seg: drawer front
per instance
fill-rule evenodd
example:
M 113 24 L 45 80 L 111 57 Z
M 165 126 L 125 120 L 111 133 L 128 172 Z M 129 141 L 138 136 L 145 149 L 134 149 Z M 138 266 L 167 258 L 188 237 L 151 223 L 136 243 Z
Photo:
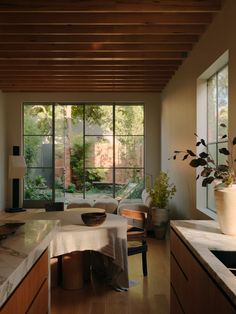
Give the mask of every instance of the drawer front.
M 27 314 L 44 314 L 48 313 L 48 280 L 45 280 L 45 281 L 39 292 L 35 298 L 32 304 L 27 312 Z
M 26 276 L 5 304 L 0 311 L 0 314 L 24 313 L 29 309 L 29 307 L 36 295 L 40 289 L 43 283 L 48 277 L 48 254 L 47 250 L 46 250 Z
M 171 228 L 170 241 L 171 251 L 179 265 L 181 265 L 181 269 L 182 269 L 186 277 L 189 278 L 191 275 L 191 271 L 192 271 L 189 265 L 189 259 L 191 256 L 187 248 L 184 244 L 178 237 L 172 229 Z
M 171 303 L 170 306 L 170 314 L 184 314 L 184 311 L 182 309 L 180 304 L 178 300 L 175 292 L 172 286 L 171 285 L 170 296 Z
M 188 280 L 182 270 L 181 267 L 176 261 L 173 255 L 171 255 L 170 264 L 171 264 L 170 268 L 171 282 L 172 288 L 178 297 L 179 302 L 181 305 L 184 311 L 187 312 L 188 307 L 188 303 L 187 303 L 189 299 L 188 294 Z

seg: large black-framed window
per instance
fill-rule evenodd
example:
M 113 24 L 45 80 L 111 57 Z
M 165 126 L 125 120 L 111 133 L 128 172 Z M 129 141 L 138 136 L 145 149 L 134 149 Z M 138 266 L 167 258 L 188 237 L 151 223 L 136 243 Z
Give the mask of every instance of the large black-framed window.
M 94 197 L 98 195 L 103 195 L 115 197 L 120 196 L 127 191 L 137 189 L 137 193 L 142 190 L 144 174 L 144 104 L 136 103 L 34 103 L 23 103 L 24 121 L 24 152 L 26 159 L 28 171 L 24 181 L 24 198 L 26 206 L 41 204 L 49 200 L 59 200 L 70 201 L 78 197 Z
M 225 164 L 227 156 L 223 155 L 219 153 L 219 149 L 223 147 L 228 147 L 228 143 L 227 139 L 222 135 L 228 134 L 228 65 L 226 65 L 216 72 L 207 80 L 207 133 L 208 151 L 211 155 L 217 164 Z M 214 193 L 212 185 L 208 185 L 207 190 L 207 208 L 215 212 Z M 222 123 L 227 127 L 220 127 Z

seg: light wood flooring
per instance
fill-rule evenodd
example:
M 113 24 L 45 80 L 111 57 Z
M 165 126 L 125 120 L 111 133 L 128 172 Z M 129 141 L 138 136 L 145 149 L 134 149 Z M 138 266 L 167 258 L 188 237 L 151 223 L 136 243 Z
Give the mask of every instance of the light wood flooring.
M 101 282 L 93 281 L 80 290 L 66 290 L 57 287 L 52 289 L 51 302 L 51 313 L 54 314 L 142 314 L 169 314 L 169 240 L 158 240 L 150 238 L 148 241 L 149 248 L 148 255 L 148 275 L 145 279 L 142 274 L 141 255 L 139 254 L 128 257 L 129 265 L 129 279 L 135 284 L 126 292 L 116 292 Z

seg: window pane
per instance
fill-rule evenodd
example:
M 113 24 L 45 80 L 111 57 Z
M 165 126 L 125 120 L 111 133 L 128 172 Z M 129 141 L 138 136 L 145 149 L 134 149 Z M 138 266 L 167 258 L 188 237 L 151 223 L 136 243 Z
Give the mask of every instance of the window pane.
M 94 198 L 102 195 L 113 196 L 113 170 L 111 169 L 99 169 L 93 168 L 95 169 L 86 169 L 85 172 L 86 180 L 85 185 L 85 189 L 86 197 L 92 197 Z
M 52 169 L 41 169 L 29 168 L 31 169 L 27 169 L 27 174 L 25 178 L 24 183 L 25 199 L 28 200 L 50 200 L 52 197 Z
M 85 134 L 88 135 L 112 135 L 113 133 L 113 108 L 112 106 L 104 105 L 86 105 L 85 108 Z
M 116 167 L 143 167 L 144 163 L 143 156 L 144 158 L 144 148 L 143 137 L 141 136 L 117 136 L 115 141 L 116 153 L 115 164 L 116 162 Z
M 116 197 L 140 198 L 141 196 L 142 191 L 144 187 L 144 173 L 143 169 L 116 169 L 115 173 L 116 175 L 116 192 L 115 190 Z
M 207 186 L 207 208 L 212 209 L 210 210 L 215 210 L 214 195 L 214 193 L 213 184 Z M 212 144 L 208 145 L 208 152 L 213 160 L 216 162 L 217 162 L 217 157 L 216 159 L 217 153 L 217 144 Z
M 52 167 L 52 137 L 50 136 L 25 136 L 24 139 L 24 153 L 26 161 L 27 167 Z
M 88 167 L 103 167 L 105 168 L 114 166 L 113 165 L 113 137 L 111 136 L 89 136 L 85 137 L 85 166 Z
M 115 129 L 116 135 L 143 135 L 144 133 L 144 107 L 141 105 L 134 106 L 126 105 L 128 106 L 120 105 L 115 107 Z
M 228 134 L 228 67 L 224 67 L 218 74 L 218 140 L 221 141 L 224 134 Z M 223 122 L 226 126 L 226 129 L 224 126 L 224 128 L 219 125 Z
M 213 76 L 213 77 L 208 80 L 207 84 L 208 104 L 208 112 L 207 116 L 208 122 L 208 143 L 215 142 L 216 142 L 216 138 L 217 134 L 216 132 L 217 128 L 217 111 L 216 92 L 217 91 L 216 84 L 216 75 Z
M 226 142 L 222 143 L 219 143 L 218 146 L 218 165 L 223 164 L 227 164 L 228 156 L 225 155 L 219 152 L 219 149 L 224 148 L 228 149 L 228 143 Z
M 32 105 L 24 105 L 24 134 L 27 135 L 51 135 L 52 133 L 52 105 L 36 104 Z

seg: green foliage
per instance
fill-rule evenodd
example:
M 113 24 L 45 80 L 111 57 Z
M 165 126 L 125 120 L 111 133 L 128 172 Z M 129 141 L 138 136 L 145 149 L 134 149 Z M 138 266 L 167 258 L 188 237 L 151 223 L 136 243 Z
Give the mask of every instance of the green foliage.
M 218 149 L 219 153 L 227 157 L 225 164 L 217 164 L 217 163 L 209 152 L 202 151 L 200 154 L 196 154 L 189 149 L 183 151 L 175 150 L 174 153 L 173 159 L 176 160 L 177 156 L 182 156 L 182 160 L 187 160 L 192 159 L 189 161 L 189 165 L 194 168 L 202 167 L 202 171 L 198 175 L 196 179 L 199 179 L 200 175 L 203 179 L 202 182 L 202 186 L 205 187 L 209 184 L 216 180 L 222 183 L 222 186 L 230 186 L 235 182 L 235 178 L 234 163 L 236 159 L 234 159 L 234 147 L 236 144 L 236 136 L 232 139 L 228 139 L 228 142 L 230 146 L 229 148 L 223 147 Z M 207 145 L 204 139 L 200 139 L 196 133 L 197 141 L 196 146 L 202 146 L 203 150 L 207 150 Z M 223 134 L 220 139 L 227 139 L 228 135 L 227 134 Z M 227 128 L 225 124 L 221 122 L 220 127 L 224 129 Z M 220 187 L 219 183 L 217 186 Z
M 75 184 L 71 183 L 72 184 L 69 184 L 67 188 L 66 187 L 65 192 L 70 193 L 75 193 L 76 192 L 76 188 Z
M 34 178 L 33 179 L 28 176 L 26 176 L 25 181 L 25 185 L 24 189 L 25 193 L 25 199 L 32 200 L 51 200 L 52 198 L 52 194 L 50 189 L 48 189 L 45 183 L 46 182 L 44 178 L 41 176 L 37 176 Z
M 71 157 L 70 162 L 72 175 L 71 180 L 73 184 L 75 184 L 77 190 L 81 190 L 83 188 L 84 182 L 84 175 L 85 177 L 85 181 L 90 184 L 94 181 L 101 181 L 104 175 L 103 170 L 99 169 L 87 169 L 84 174 L 83 162 L 84 154 L 87 155 L 90 148 L 91 143 L 87 142 L 83 146 L 83 141 L 82 137 L 77 137 L 74 140 L 71 151 Z M 88 184 L 87 188 L 90 187 Z
M 164 172 L 160 172 L 159 176 L 157 177 L 155 181 L 153 189 L 147 188 L 147 190 L 152 198 L 152 206 L 160 208 L 166 208 L 170 199 L 173 197 L 176 192 L 176 188 L 174 184 L 172 182 L 170 185 L 168 174 Z

